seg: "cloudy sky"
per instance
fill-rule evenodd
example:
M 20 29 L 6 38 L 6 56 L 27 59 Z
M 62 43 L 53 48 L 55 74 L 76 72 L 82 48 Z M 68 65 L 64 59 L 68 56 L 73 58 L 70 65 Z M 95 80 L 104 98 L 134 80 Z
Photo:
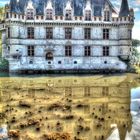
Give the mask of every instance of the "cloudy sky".
M 129 2 L 129 7 L 134 9 L 135 13 L 135 25 L 133 31 L 133 38 L 138 39 L 140 40 L 140 0 L 128 0 Z M 121 0 L 111 0 L 111 2 L 115 5 L 118 10 L 119 10 L 121 2 Z M 0 0 L 0 6 L 3 6 L 4 4 L 9 2 L 9 0 Z

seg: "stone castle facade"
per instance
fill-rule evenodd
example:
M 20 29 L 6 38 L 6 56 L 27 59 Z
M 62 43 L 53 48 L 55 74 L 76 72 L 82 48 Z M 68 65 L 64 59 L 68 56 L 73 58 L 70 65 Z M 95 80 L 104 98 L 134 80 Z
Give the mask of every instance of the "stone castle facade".
M 128 67 L 128 62 L 130 58 L 131 53 L 132 41 L 132 30 L 134 23 L 134 14 L 133 9 L 129 9 L 127 0 L 122 0 L 120 12 L 116 10 L 109 0 L 38 0 L 11 0 L 10 4 L 5 6 L 6 11 L 5 20 L 5 29 L 2 33 L 2 39 L 3 57 L 9 61 L 9 66 L 10 72 L 27 71 L 25 70 L 34 71 L 66 71 L 73 70 L 78 71 L 83 70 L 81 71 L 87 70 L 91 71 L 98 70 L 113 70 L 126 71 Z

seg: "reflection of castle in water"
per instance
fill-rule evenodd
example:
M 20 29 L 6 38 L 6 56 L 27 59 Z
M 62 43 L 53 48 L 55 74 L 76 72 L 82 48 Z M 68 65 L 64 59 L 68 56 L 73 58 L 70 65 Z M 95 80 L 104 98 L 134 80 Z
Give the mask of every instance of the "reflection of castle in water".
M 29 79 L 23 78 L 17 78 L 1 79 L 1 94 L 0 99 L 3 105 L 3 112 L 8 114 L 7 107 L 13 108 L 9 112 L 11 116 L 7 118 L 6 122 L 10 127 L 12 129 L 19 129 L 22 122 L 26 122 L 30 118 L 38 118 L 42 116 L 43 123 L 42 128 L 40 132 L 40 138 L 43 133 L 58 132 L 67 132 L 71 134 L 72 140 L 77 138 L 84 140 L 104 140 L 108 138 L 113 131 L 113 127 L 110 127 L 116 125 L 119 131 L 120 136 L 120 140 L 124 140 L 126 135 L 127 131 L 131 132 L 131 126 L 130 101 L 130 84 L 126 76 L 118 77 L 99 77 L 73 77 L 45 78 Z M 30 104 L 31 108 L 23 110 L 18 106 L 20 101 Z M 15 117 L 16 121 L 12 123 L 9 121 Z M 27 127 L 21 130 L 24 131 L 29 130 Z M 28 111 L 32 112 L 28 115 Z M 30 133 L 34 133 L 33 129 Z

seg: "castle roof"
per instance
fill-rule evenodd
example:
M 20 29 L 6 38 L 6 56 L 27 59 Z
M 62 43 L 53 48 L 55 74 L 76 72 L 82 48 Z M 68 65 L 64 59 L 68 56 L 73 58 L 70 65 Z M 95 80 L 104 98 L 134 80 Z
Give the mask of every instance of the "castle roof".
M 119 15 L 120 17 L 124 17 L 129 15 L 129 10 L 128 1 L 126 0 L 122 0 L 121 7 Z
M 17 13 L 21 14 L 25 12 L 25 8 L 27 7 L 28 3 L 31 0 L 18 0 L 20 1 L 15 0 L 11 0 L 10 2 L 11 12 Z M 102 11 L 104 7 L 106 1 L 107 1 L 112 8 L 113 10 L 113 7 L 109 0 L 95 0 L 91 0 L 91 6 L 93 13 L 94 16 L 100 16 L 102 15 Z M 71 6 L 74 10 L 74 15 L 77 16 L 82 16 L 83 14 L 83 10 L 86 6 L 86 0 L 71 0 Z M 68 0 L 52 0 L 52 6 L 54 7 L 55 11 L 55 15 L 63 15 L 63 11 L 65 8 Z M 33 2 L 33 6 L 36 10 L 36 14 L 39 15 L 43 15 L 44 13 L 44 9 L 47 4 L 49 0 L 32 0 Z

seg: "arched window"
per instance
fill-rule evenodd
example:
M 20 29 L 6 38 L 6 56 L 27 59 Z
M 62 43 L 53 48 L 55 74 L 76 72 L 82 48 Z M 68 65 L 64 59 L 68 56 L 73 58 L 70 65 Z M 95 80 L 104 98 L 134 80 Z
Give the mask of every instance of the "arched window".
M 85 13 L 85 20 L 89 21 L 90 19 L 91 21 L 91 10 L 86 10 Z
M 46 60 L 53 60 L 53 53 L 52 52 L 48 52 L 47 54 L 46 52 Z

